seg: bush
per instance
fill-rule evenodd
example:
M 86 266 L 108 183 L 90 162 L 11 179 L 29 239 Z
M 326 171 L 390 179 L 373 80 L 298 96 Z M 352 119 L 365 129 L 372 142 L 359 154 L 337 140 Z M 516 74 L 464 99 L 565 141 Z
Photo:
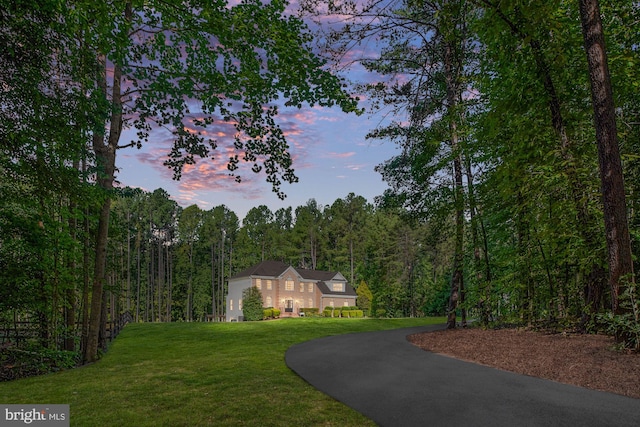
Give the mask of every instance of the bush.
M 273 317 L 275 318 L 279 318 L 281 313 L 281 310 L 274 308 L 272 309 Z
M 74 368 L 78 364 L 79 358 L 79 353 L 60 350 L 55 350 L 44 348 L 37 344 L 32 344 L 22 348 L 11 346 L 6 346 L 0 350 L 0 381 L 8 381 L 21 378 L 45 374 L 62 370 Z
M 382 318 L 386 316 L 386 310 L 384 309 L 376 309 L 375 313 L 375 317 L 380 318 Z
M 262 295 L 260 291 L 255 287 L 249 287 L 243 291 L 243 316 L 246 321 L 253 321 L 262 320 L 264 316 L 264 313 L 262 305 Z
M 607 332 L 615 337 L 617 342 L 620 347 L 640 352 L 640 302 L 636 294 L 638 284 L 628 284 L 625 290 L 619 297 L 619 305 L 625 311 L 621 314 L 614 315 L 610 312 L 603 315 L 598 316 L 598 320 L 604 324 Z
M 300 311 L 302 314 L 303 312 L 305 316 L 318 316 L 319 314 L 319 308 L 301 308 Z M 323 314 L 324 316 L 324 311 Z
M 268 309 L 263 309 L 263 319 L 268 319 L 274 317 L 273 309 L 267 308 Z

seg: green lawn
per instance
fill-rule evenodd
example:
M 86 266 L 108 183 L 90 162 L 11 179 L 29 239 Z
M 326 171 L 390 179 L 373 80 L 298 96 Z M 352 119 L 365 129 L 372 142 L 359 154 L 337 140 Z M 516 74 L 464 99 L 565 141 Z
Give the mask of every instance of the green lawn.
M 390 329 L 445 322 L 443 318 L 415 319 L 347 319 L 301 318 L 266 322 L 214 323 L 129 324 L 114 342 L 106 355 L 96 364 L 59 373 L 0 384 L 0 402 L 8 404 L 34 403 L 53 404 L 70 404 L 71 426 L 116 426 L 120 427 L 163 426 L 361 426 L 374 424 L 358 413 L 316 390 L 286 367 L 284 353 L 291 345 L 324 336 L 365 331 Z

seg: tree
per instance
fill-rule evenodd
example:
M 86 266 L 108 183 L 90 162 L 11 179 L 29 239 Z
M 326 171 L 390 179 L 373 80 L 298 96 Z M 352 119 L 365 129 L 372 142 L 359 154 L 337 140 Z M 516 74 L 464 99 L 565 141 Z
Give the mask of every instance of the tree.
M 614 314 L 621 314 L 621 308 L 619 302 L 620 288 L 625 289 L 629 283 L 634 283 L 633 259 L 628 224 L 624 179 L 618 143 L 618 135 L 613 94 L 603 31 L 598 0 L 580 0 L 580 14 L 590 78 L 601 185 L 604 209 L 604 219 L 608 249 L 609 285 L 611 290 L 612 310 Z M 617 339 L 624 339 L 621 335 Z
M 260 253 L 260 261 L 264 261 L 267 256 L 267 252 L 271 250 L 267 245 L 271 244 L 270 237 L 270 230 L 272 227 L 274 216 L 270 209 L 266 205 L 261 205 L 258 207 L 251 208 L 247 213 L 243 221 L 243 226 L 247 231 L 249 239 L 253 242 L 256 253 Z
M 262 295 L 259 289 L 253 286 L 243 290 L 242 308 L 243 312 L 244 319 L 247 321 L 255 321 L 263 319 L 263 314 Z
M 308 45 L 311 38 L 301 20 L 286 15 L 286 2 L 263 3 L 250 0 L 231 6 L 225 2 L 213 4 L 207 1 L 192 0 L 185 2 L 153 2 L 138 5 L 128 2 L 111 5 L 91 3 L 79 5 L 71 16 L 77 18 L 84 37 L 83 41 L 93 56 L 96 71 L 93 85 L 89 89 L 93 100 L 101 107 L 102 115 L 94 117 L 93 148 L 99 173 L 96 178 L 98 185 L 108 194 L 113 187 L 117 150 L 146 142 L 154 126 L 162 126 L 171 130 L 175 139 L 167 165 L 173 169 L 176 178 L 180 177 L 184 164 L 194 164 L 197 157 L 206 158 L 217 145 L 216 141 L 207 138 L 201 131 L 215 123 L 231 123 L 238 132 L 232 148 L 237 151 L 229 159 L 229 170 L 239 179 L 238 171 L 241 160 L 251 163 L 253 172 L 264 171 L 275 192 L 282 197 L 281 182 L 296 182 L 286 139 L 276 120 L 278 108 L 273 102 L 284 96 L 286 105 L 301 107 L 305 103 L 327 106 L 339 105 L 344 111 L 355 111 L 356 102 L 343 91 L 340 80 L 324 69 L 322 61 L 312 53 Z M 96 259 L 92 297 L 89 339 L 85 354 L 86 361 L 95 361 L 105 269 L 106 244 L 108 236 L 110 198 L 106 196 L 101 211 L 96 243 Z M 137 141 L 121 144 L 122 129 L 129 124 L 138 129 Z M 189 115 L 196 102 L 201 114 Z
M 188 273 L 185 312 L 185 320 L 189 322 L 193 320 L 193 282 L 194 260 L 194 249 L 195 243 L 198 238 L 200 229 L 202 225 L 202 210 L 196 205 L 191 205 L 182 211 L 178 225 L 178 229 L 180 237 L 187 246 L 188 260 Z
M 372 305 L 373 295 L 371 291 L 364 280 L 360 282 L 360 283 L 356 290 L 357 295 L 357 299 L 356 303 L 358 307 L 366 313 L 370 313 L 371 305 Z
M 79 83 L 72 78 L 73 64 L 79 64 L 73 31 L 61 23 L 58 12 L 67 7 L 56 0 L 35 4 L 21 1 L 0 1 L 0 43 L 6 47 L 0 54 L 0 180 L 0 257 L 1 319 L 37 320 L 41 345 L 46 346 L 75 350 L 74 340 L 76 331 L 76 297 L 83 236 L 79 225 L 83 216 L 89 221 L 88 209 L 94 201 L 88 185 L 84 185 L 79 163 L 85 158 L 88 126 L 87 117 L 93 112 Z
M 293 234 L 299 249 L 300 259 L 299 264 L 302 268 L 306 268 L 314 270 L 317 268 L 318 258 L 319 242 L 321 231 L 321 223 L 322 213 L 320 207 L 315 199 L 311 199 L 304 205 L 295 209 L 295 223 L 293 229 Z

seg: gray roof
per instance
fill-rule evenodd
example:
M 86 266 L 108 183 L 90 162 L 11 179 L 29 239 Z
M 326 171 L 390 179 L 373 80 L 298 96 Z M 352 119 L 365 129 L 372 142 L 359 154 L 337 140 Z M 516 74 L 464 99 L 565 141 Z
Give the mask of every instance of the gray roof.
M 316 283 L 320 291 L 323 295 L 327 295 L 350 296 L 357 296 L 357 293 L 349 283 L 345 283 L 345 291 L 343 292 L 334 291 L 323 281 Z
M 257 276 L 278 277 L 288 269 L 289 265 L 282 262 L 276 261 L 264 261 L 260 263 L 242 271 L 229 278 L 232 279 L 253 276 Z
M 297 269 L 295 269 L 298 273 L 303 279 L 321 281 L 325 281 L 333 279 L 333 278 L 340 273 L 336 272 L 317 270 Z

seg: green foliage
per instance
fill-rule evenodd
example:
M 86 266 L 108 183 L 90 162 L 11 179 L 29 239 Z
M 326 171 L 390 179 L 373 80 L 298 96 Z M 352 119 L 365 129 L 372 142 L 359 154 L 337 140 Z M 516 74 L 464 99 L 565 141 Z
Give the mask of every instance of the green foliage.
M 443 316 L 446 314 L 449 298 L 449 294 L 450 292 L 448 283 L 444 280 L 441 280 L 437 285 L 430 289 L 422 309 L 426 316 Z
M 316 307 L 312 308 L 301 308 L 299 312 L 304 313 L 305 317 L 315 317 L 319 316 L 319 308 Z
M 245 321 L 253 321 L 262 320 L 264 315 L 262 304 L 262 295 L 259 289 L 255 287 L 250 287 L 243 290 L 243 315 Z
M 373 294 L 364 280 L 362 280 L 356 290 L 357 296 L 357 305 L 360 309 L 364 311 L 368 311 L 371 307 L 371 302 L 373 299 Z
M 22 378 L 50 373 L 73 368 L 77 366 L 80 359 L 78 353 L 69 351 L 49 349 L 43 347 L 38 344 L 30 344 L 25 346 L 3 346 L 0 350 L 0 381 L 9 381 Z
M 626 285 L 624 292 L 619 296 L 620 314 L 614 314 L 610 312 L 602 314 L 597 317 L 598 321 L 604 324 L 604 327 L 607 332 L 615 337 L 618 343 L 623 348 L 630 349 L 640 353 L 640 301 L 637 290 L 640 287 L 636 284 Z
M 388 312 L 384 309 L 376 309 L 375 313 L 375 317 L 378 318 L 382 318 L 386 317 L 387 313 Z
M 272 307 L 268 307 L 268 308 L 263 309 L 263 319 L 275 319 L 280 317 L 281 311 L 278 309 Z
M 340 312 L 341 317 L 350 318 L 359 318 L 364 317 L 364 313 L 363 310 L 356 309 L 352 309 L 352 307 L 341 310 L 341 314 Z

